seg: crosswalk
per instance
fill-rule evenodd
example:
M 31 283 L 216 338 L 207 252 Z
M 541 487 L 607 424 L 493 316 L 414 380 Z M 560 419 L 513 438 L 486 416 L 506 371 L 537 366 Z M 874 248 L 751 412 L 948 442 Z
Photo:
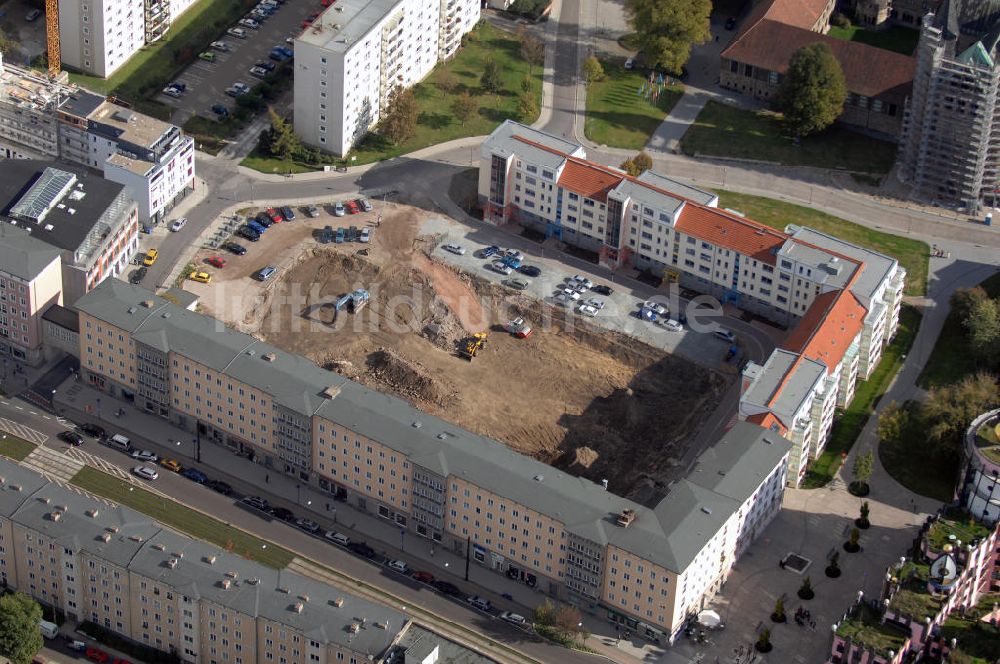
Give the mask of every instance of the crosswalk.
M 20 463 L 25 466 L 45 476 L 62 482 L 67 483 L 87 464 L 51 448 L 39 445 Z
M 0 430 L 14 436 L 16 436 L 34 444 L 39 445 L 43 444 L 50 437 L 46 434 L 6 418 L 0 417 Z

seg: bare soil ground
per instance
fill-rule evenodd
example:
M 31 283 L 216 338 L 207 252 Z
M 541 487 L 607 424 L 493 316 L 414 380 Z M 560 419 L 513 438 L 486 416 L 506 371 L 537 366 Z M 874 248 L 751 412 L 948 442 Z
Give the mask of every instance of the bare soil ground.
M 473 275 L 461 274 L 427 256 L 434 239 L 416 237 L 424 212 L 405 207 L 387 207 L 366 257 L 357 253 L 363 244 L 319 245 L 309 238 L 308 227 L 364 223 L 361 218 L 307 220 L 273 226 L 247 257 L 227 257 L 231 264 L 214 274 L 215 298 L 206 292 L 203 308 L 244 330 L 377 389 L 396 394 L 424 410 L 554 465 L 597 481 L 608 478 L 612 490 L 621 495 L 648 497 L 662 487 L 662 478 L 693 437 L 701 422 L 715 409 L 728 379 L 621 334 L 613 333 Z M 335 312 L 332 305 L 340 295 L 362 287 L 371 293 L 370 304 L 357 313 Z M 486 347 L 473 361 L 463 359 L 457 351 L 469 333 L 490 330 Z M 283 262 L 279 280 L 264 287 L 246 278 L 268 256 L 270 263 Z M 536 327 L 529 339 L 518 339 L 502 330 L 503 321 L 522 315 Z

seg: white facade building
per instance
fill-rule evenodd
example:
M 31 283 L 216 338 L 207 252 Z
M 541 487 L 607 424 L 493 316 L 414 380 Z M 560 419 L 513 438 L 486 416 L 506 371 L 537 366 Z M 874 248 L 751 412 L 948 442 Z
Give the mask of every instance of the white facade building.
M 793 442 L 788 480 L 794 486 L 803 479 L 808 463 L 824 449 L 837 407 L 845 407 L 852 400 L 857 379 L 868 379 L 897 327 L 906 273 L 896 260 L 812 229 L 790 226 L 781 232 L 717 207 L 718 197 L 649 171 L 637 177 L 588 161 L 582 146 L 510 121 L 498 127 L 482 146 L 478 190 L 485 221 L 497 224 L 515 222 L 596 253 L 601 264 L 614 269 L 625 265 L 648 269 L 680 285 L 715 297 L 792 329 L 782 347 L 761 366 L 750 362 L 745 371 L 739 417 L 776 430 Z
M 139 220 L 145 223 L 158 221 L 194 187 L 195 172 L 194 141 L 176 126 L 130 110 L 107 101 L 103 97 L 78 88 L 49 81 L 25 69 L 0 62 L 0 158 L 43 159 L 59 158 L 97 170 L 108 180 L 123 185 L 138 205 Z
M 294 109 L 294 130 L 306 145 L 344 156 L 376 124 L 393 88 L 412 86 L 430 73 L 439 60 L 450 57 L 460 44 L 461 39 L 480 19 L 478 0 L 341 0 L 327 9 L 295 42 Z

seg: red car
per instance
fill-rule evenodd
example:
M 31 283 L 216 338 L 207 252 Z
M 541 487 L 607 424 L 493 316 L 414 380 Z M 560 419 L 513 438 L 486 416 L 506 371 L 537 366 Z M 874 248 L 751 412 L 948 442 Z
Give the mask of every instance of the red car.
M 349 214 L 356 214 L 360 212 L 360 209 L 357 203 L 353 200 L 349 200 L 345 202 L 345 206 Z
M 328 7 L 333 4 L 336 0 L 321 0 L 321 5 L 324 7 Z
M 412 574 L 412 578 L 417 581 L 428 584 L 434 583 L 435 577 L 431 573 L 423 571 L 417 571 Z
M 265 211 L 273 223 L 279 223 L 282 221 L 282 217 L 278 211 L 273 208 L 269 208 Z
M 226 264 L 225 259 L 219 256 L 213 256 L 208 258 L 206 262 L 211 265 L 217 268 L 224 268 Z
M 97 648 L 88 648 L 86 651 L 86 657 L 91 660 L 100 664 L 106 664 L 110 660 L 110 656 L 105 652 Z

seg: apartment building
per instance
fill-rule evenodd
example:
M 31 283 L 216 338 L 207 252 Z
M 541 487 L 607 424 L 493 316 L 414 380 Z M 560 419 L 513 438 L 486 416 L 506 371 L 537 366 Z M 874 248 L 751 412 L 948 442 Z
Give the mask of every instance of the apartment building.
M 924 198 L 961 206 L 973 213 L 982 206 L 995 207 L 1000 183 L 1000 160 L 996 136 L 1000 123 L 998 100 L 1000 94 L 1000 69 L 997 65 L 1000 20 L 992 3 L 967 0 L 945 0 L 936 14 L 925 15 L 917 48 L 917 66 L 911 103 L 907 106 L 899 159 L 901 179 L 911 185 L 915 194 Z
M 0 360 L 6 365 L 8 358 L 35 366 L 43 360 L 42 316 L 48 307 L 62 304 L 62 279 L 60 253 L 57 249 L 31 236 L 27 231 L 0 223 Z
M 1000 408 L 982 414 L 971 423 L 965 434 L 964 457 L 965 464 L 962 474 L 962 479 L 958 490 L 960 502 L 972 517 L 987 524 L 994 525 L 1000 522 L 1000 447 L 984 447 L 981 433 L 986 429 L 995 429 L 1000 423 Z
M 648 170 L 636 178 L 587 160 L 582 146 L 508 120 L 483 141 L 478 195 L 486 221 L 496 224 L 517 223 L 595 253 L 601 264 L 612 269 L 631 267 L 650 270 L 679 285 L 714 297 L 792 329 L 781 350 L 762 365 L 751 363 L 746 367 L 740 417 L 765 426 L 775 426 L 795 444 L 788 481 L 797 486 L 809 462 L 824 449 L 836 408 L 850 404 L 857 380 L 869 378 L 897 327 L 906 273 L 894 259 L 811 229 L 792 225 L 779 232 L 733 212 L 717 209 L 718 197 Z M 825 366 L 826 376 L 819 378 L 816 365 Z
M 136 205 L 121 185 L 109 181 L 79 167 L 34 160 L 11 160 L 4 163 L 4 176 L 0 181 L 0 223 L 9 224 L 26 231 L 35 239 L 59 251 L 61 257 L 62 300 L 69 305 L 103 280 L 122 273 L 138 247 L 138 217 Z
M 19 590 L 79 621 L 91 621 L 130 640 L 176 655 L 184 662 L 227 662 L 231 664 L 302 664 L 318 662 L 361 664 L 381 658 L 410 626 L 408 615 L 351 595 L 301 575 L 273 569 L 205 543 L 184 537 L 135 511 L 67 489 L 11 461 L 0 458 L 0 578 L 8 588 Z
M 104 78 L 109 77 L 145 45 L 158 40 L 168 31 L 173 21 L 193 4 L 195 0 L 64 0 L 59 3 L 59 30 L 62 64 L 73 71 Z
M 408 88 L 428 75 L 439 61 L 452 56 L 461 42 L 461 37 L 472 29 L 480 19 L 480 6 L 478 0 L 342 0 L 328 7 L 295 41 L 294 122 L 295 131 L 306 145 L 339 155 L 348 153 L 378 121 L 392 91 L 397 88 Z
M 26 159 L 61 159 L 102 172 L 105 179 L 124 185 L 139 207 L 139 218 L 144 223 L 156 223 L 194 188 L 195 168 L 193 139 L 187 136 L 176 126 L 136 112 L 108 101 L 103 97 L 71 85 L 50 81 L 29 70 L 5 64 L 0 59 L 0 157 Z
M 591 611 L 606 610 L 631 629 L 661 643 L 672 641 L 688 616 L 700 609 L 724 580 L 740 552 L 780 509 L 791 445 L 776 432 L 741 421 L 698 460 L 697 469 L 652 510 L 615 495 L 593 482 L 572 476 L 412 407 L 404 401 L 372 390 L 158 296 L 118 280 L 109 280 L 78 301 L 81 375 L 88 383 L 236 452 L 251 454 L 260 462 L 461 555 L 469 548 L 473 562 Z

